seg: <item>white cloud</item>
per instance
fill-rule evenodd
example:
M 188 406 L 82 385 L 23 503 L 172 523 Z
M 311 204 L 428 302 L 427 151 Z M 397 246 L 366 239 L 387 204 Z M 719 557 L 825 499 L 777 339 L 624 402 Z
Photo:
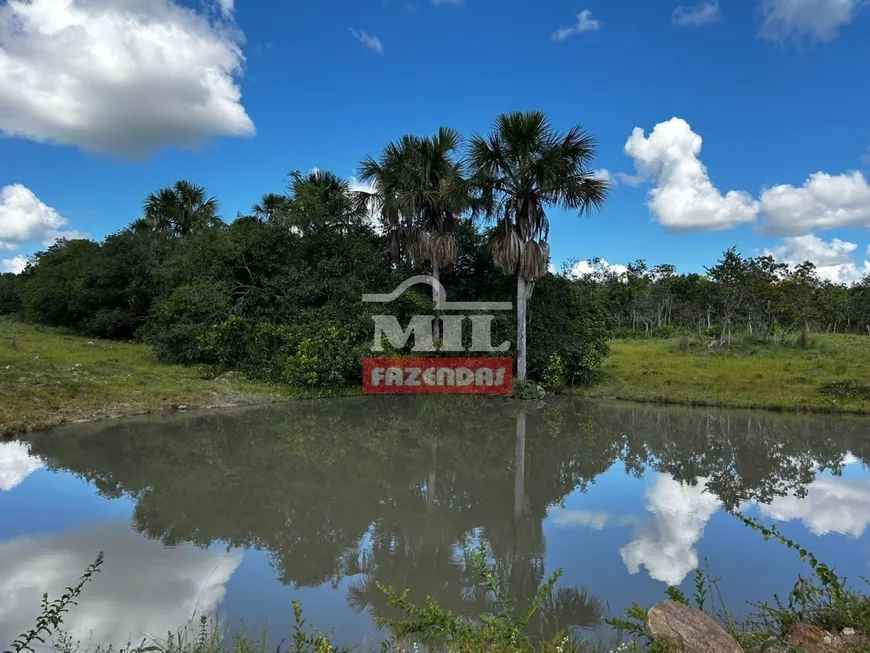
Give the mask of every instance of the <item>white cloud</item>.
M 37 538 L 22 537 L 0 544 L 0 633 L 17 634 L 31 627 L 38 612 L 42 594 L 47 591 L 52 599 L 75 581 L 100 550 L 105 551 L 105 563 L 65 618 L 64 627 L 74 638 L 83 642 L 90 640 L 105 645 L 122 646 L 128 642 L 139 643 L 145 635 L 160 637 L 184 624 L 196 611 L 198 615 L 213 613 L 224 597 L 225 585 L 241 561 L 242 553 L 199 549 L 191 545 L 165 549 L 158 541 L 146 539 L 134 532 L 125 520 Z
M 3 272 L 11 272 L 17 274 L 24 270 L 28 261 L 27 257 L 20 255 L 10 258 L 2 260 Z
M 0 251 L 10 251 L 16 249 L 23 243 L 38 243 L 49 246 L 59 238 L 77 238 L 84 234 L 63 228 L 69 225 L 68 220 L 60 215 L 56 210 L 40 201 L 32 191 L 20 184 L 13 184 L 0 188 Z M 3 262 L 20 260 L 20 256 L 13 259 L 7 259 Z
M 850 283 L 858 281 L 870 270 L 870 262 L 865 262 L 863 270 L 859 269 L 852 255 L 857 249 L 857 244 L 835 238 L 827 242 L 812 234 L 801 236 L 784 238 L 782 244 L 772 249 L 765 250 L 765 255 L 773 256 L 776 260 L 791 264 L 797 264 L 807 261 L 815 263 L 819 277 L 838 283 Z
M 563 27 L 556 30 L 551 36 L 552 40 L 560 41 L 564 40 L 574 35 L 586 32 L 598 31 L 601 26 L 601 22 L 593 18 L 590 10 L 584 8 L 577 16 L 577 21 L 572 27 Z
M 630 574 L 637 574 L 641 566 L 646 567 L 651 578 L 673 585 L 679 585 L 688 573 L 698 567 L 698 556 L 694 546 L 700 538 L 708 520 L 718 509 L 722 503 L 713 494 L 705 491 L 706 479 L 699 478 L 696 486 L 682 485 L 666 474 L 658 474 L 655 481 L 646 492 L 646 504 L 653 517 L 653 523 L 641 526 L 636 530 L 635 539 L 620 550 L 621 557 Z
M 349 30 L 353 36 L 368 48 L 380 54 L 383 54 L 384 47 L 381 41 L 375 36 L 371 35 L 364 31 L 360 31 L 350 27 Z
M 710 182 L 706 168 L 698 157 L 703 142 L 684 119 L 675 117 L 656 125 L 647 138 L 640 127 L 636 127 L 627 141 L 623 151 L 633 159 L 640 176 L 654 179 L 656 186 L 650 193 L 649 206 L 652 213 L 664 227 L 674 230 L 723 230 L 754 221 L 759 211 L 759 204 L 747 192 L 731 190 L 724 195 Z
M 772 235 L 803 235 L 818 229 L 870 226 L 870 186 L 861 172 L 854 171 L 837 175 L 832 175 L 822 172 L 813 173 L 800 188 L 785 184 L 763 190 L 760 198 L 763 218 L 762 231 Z
M 30 455 L 28 446 L 21 442 L 11 441 L 13 442 L 0 443 L 0 491 L 6 491 L 14 489 L 32 473 L 42 467 L 43 463 L 39 458 Z
M 868 5 L 867 0 L 761 0 L 761 10 L 764 18 L 758 36 L 772 41 L 781 42 L 790 39 L 798 40 L 805 39 L 828 42 L 837 38 L 840 27 L 853 21 L 859 12 Z
M 692 6 L 679 6 L 672 12 L 672 22 L 681 26 L 696 26 L 706 24 L 716 20 L 721 16 L 719 7 L 718 0 L 703 0 Z
M 234 10 L 234 0 L 218 0 L 223 15 L 227 18 L 231 17 Z
M 368 212 L 366 218 L 370 226 L 374 229 L 376 233 L 383 234 L 385 233 L 384 227 L 381 220 L 381 215 L 379 210 L 376 205 L 374 200 L 368 201 Z M 355 176 L 351 176 L 348 181 L 351 192 L 355 192 L 362 191 L 368 193 L 374 193 L 375 189 L 374 185 L 368 183 L 364 183 L 358 180 Z
M 774 498 L 770 505 L 761 505 L 760 510 L 763 515 L 781 521 L 799 520 L 815 535 L 834 533 L 860 538 L 870 523 L 870 481 L 838 478 L 821 478 L 809 484 L 807 497 L 799 498 L 792 495 Z
M 614 181 L 620 184 L 634 187 L 642 184 L 645 180 L 643 176 L 637 175 L 631 175 L 624 173 L 616 173 L 613 175 Z
M 234 78 L 242 72 L 245 59 L 239 46 L 244 37 L 231 22 L 210 22 L 209 18 L 167 0 L 8 0 L 0 9 L 0 133 L 73 146 L 119 156 L 140 157 L 167 146 L 194 148 L 213 136 L 252 136 L 256 128 L 241 104 L 241 91 Z M 221 0 L 220 8 L 225 15 L 232 2 Z
M 611 521 L 611 516 L 607 513 L 590 511 L 559 509 L 553 516 L 553 521 L 556 525 L 561 526 L 583 525 L 595 530 L 602 530 L 607 523 Z
M 596 179 L 607 181 L 612 181 L 613 177 L 609 170 L 602 168 L 592 172 L 592 177 Z
M 605 260 L 600 258 L 598 259 L 590 259 L 577 261 L 570 270 L 570 276 L 575 278 L 602 273 L 611 273 L 619 276 L 628 271 L 627 266 L 619 264 L 610 264 Z

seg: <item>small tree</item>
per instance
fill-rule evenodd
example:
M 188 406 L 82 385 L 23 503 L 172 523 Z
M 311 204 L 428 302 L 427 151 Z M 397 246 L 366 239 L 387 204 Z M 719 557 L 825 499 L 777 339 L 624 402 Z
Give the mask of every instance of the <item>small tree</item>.
M 707 268 L 708 275 L 716 285 L 716 293 L 721 312 L 720 316 L 722 327 L 721 341 L 730 346 L 733 322 L 738 311 L 744 303 L 746 292 L 746 281 L 749 270 L 746 260 L 732 247 L 726 251 L 715 267 Z

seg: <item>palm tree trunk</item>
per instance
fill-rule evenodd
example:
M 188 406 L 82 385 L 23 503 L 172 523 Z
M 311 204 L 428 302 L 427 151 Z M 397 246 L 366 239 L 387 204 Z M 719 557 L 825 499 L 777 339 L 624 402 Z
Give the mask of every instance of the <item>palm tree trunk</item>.
M 527 291 L 528 285 L 526 280 L 520 272 L 517 276 L 517 306 L 516 310 L 517 316 L 517 335 L 516 352 L 517 356 L 516 369 L 516 378 L 521 381 L 526 381 L 527 358 L 526 351 L 526 316 L 528 293 Z
M 524 474 L 525 452 L 526 420 L 526 414 L 522 412 L 516 416 L 516 440 L 515 463 L 514 513 L 514 518 L 516 523 L 518 523 L 523 513 L 524 495 Z
M 431 443 L 432 465 L 427 484 L 427 509 L 431 510 L 434 506 L 436 487 L 436 468 L 437 446 L 435 443 Z
M 439 286 L 436 284 L 440 283 L 440 270 L 437 263 L 433 261 L 432 268 L 432 276 L 436 283 L 432 287 L 432 298 L 435 305 L 435 318 L 433 326 L 433 341 L 435 342 L 436 346 L 440 344 L 440 312 L 437 307 L 440 299 Z

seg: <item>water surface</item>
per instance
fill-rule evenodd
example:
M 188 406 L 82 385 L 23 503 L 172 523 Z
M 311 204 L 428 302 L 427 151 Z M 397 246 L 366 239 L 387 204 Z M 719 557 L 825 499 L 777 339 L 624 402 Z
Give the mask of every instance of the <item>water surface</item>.
M 102 549 L 106 564 L 67 619 L 70 632 L 78 639 L 118 645 L 174 629 L 194 613 L 218 615 L 256 629 L 270 622 L 273 638 L 283 637 L 293 599 L 301 599 L 307 620 L 346 645 L 377 641 L 373 614 L 389 616 L 375 581 L 411 590 L 412 600 L 431 596 L 456 613 L 475 615 L 488 608 L 462 553 L 462 542 L 487 541 L 497 570 L 522 608 L 554 569 L 563 569 L 555 599 L 546 606 L 547 624 L 590 628 L 636 602 L 648 605 L 662 598 L 667 585 L 679 585 L 690 595 L 694 569 L 700 565 L 722 579 L 720 587 L 730 608 L 739 612 L 747 602 L 787 593 L 796 577 L 809 571 L 795 555 L 740 525 L 726 510 L 737 508 L 777 527 L 854 581 L 868 575 L 870 506 L 870 422 L 860 419 L 644 407 L 563 399 L 538 407 L 485 398 L 369 397 L 299 402 L 280 407 L 156 417 L 67 427 L 29 441 L 0 444 L 0 648 L 33 623 L 43 591 L 54 595 L 73 582 Z

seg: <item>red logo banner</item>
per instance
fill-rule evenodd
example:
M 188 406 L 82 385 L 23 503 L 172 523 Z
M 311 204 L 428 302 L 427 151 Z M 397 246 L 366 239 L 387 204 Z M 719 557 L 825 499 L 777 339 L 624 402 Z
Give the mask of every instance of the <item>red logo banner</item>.
M 363 359 L 363 393 L 368 394 L 508 394 L 512 392 L 512 358 L 482 357 L 446 357 L 442 358 L 426 357 L 413 358 L 405 357 L 371 357 Z

